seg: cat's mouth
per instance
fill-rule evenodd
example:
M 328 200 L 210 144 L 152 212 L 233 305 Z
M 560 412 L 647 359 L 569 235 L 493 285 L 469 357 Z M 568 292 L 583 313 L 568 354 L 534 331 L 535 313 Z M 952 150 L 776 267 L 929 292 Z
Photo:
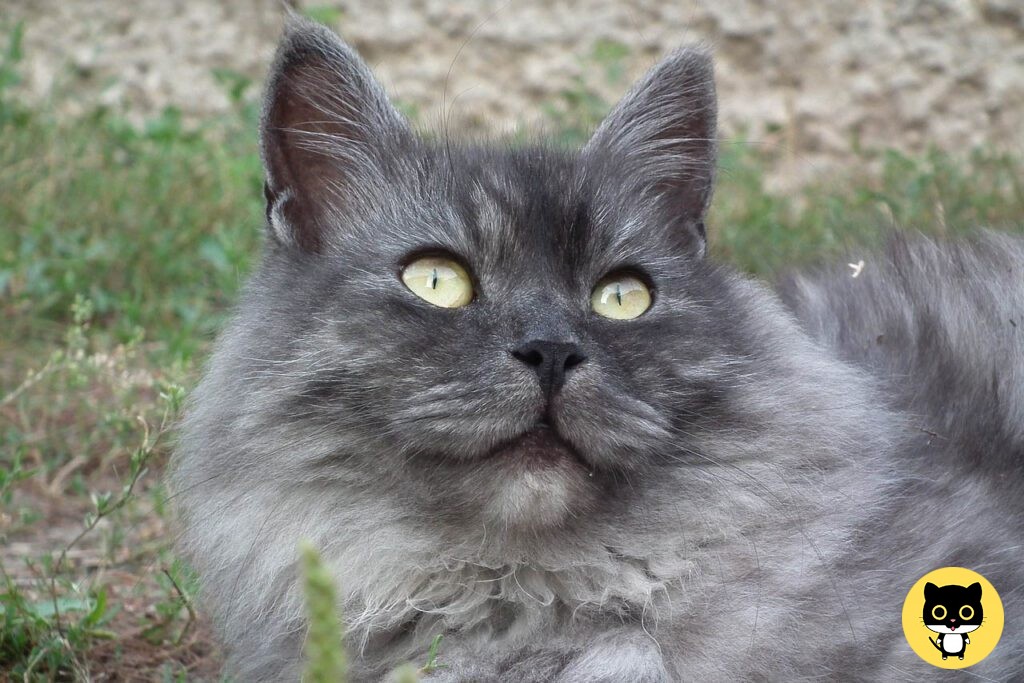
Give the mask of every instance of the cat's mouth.
M 592 471 L 592 467 L 571 444 L 560 436 L 555 428 L 546 422 L 540 422 L 531 429 L 519 435 L 498 444 L 488 452 L 487 457 L 514 460 L 529 469 L 541 469 L 569 465 L 575 465 Z

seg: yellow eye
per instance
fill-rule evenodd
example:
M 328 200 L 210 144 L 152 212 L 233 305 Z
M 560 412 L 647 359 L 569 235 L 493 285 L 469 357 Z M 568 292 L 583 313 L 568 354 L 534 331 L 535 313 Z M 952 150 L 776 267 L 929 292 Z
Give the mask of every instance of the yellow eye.
M 599 282 L 593 291 L 591 299 L 592 308 L 597 314 L 610 319 L 624 320 L 636 318 L 643 313 L 650 307 L 652 299 L 650 290 L 640 279 L 632 275 L 624 274 L 619 274 L 606 277 Z
M 974 611 L 972 607 L 968 605 L 965 605 L 960 608 L 959 613 L 960 617 L 965 620 L 970 620 L 974 615 Z
M 944 619 L 947 615 L 947 611 L 945 607 L 941 605 L 936 605 L 932 611 L 932 615 L 936 620 L 940 620 Z
M 462 266 L 450 258 L 430 256 L 418 258 L 404 267 L 401 273 L 401 279 L 410 291 L 431 304 L 445 308 L 456 308 L 464 306 L 473 300 L 473 287 L 468 274 Z

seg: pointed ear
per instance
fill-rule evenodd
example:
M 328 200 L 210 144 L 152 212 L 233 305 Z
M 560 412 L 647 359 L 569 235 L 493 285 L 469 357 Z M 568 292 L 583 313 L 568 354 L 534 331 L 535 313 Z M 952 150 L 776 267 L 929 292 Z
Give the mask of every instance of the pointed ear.
M 361 190 L 368 191 L 381 181 L 384 152 L 409 133 L 409 128 L 359 56 L 326 27 L 294 16 L 288 22 L 269 77 L 261 123 L 261 152 L 266 173 L 265 194 L 270 235 L 279 242 L 312 251 L 323 250 L 330 229 L 349 207 L 359 201 Z
M 967 592 L 970 597 L 975 600 L 980 600 L 982 593 L 982 587 L 980 582 L 975 582 L 967 587 Z
M 929 582 L 927 582 L 924 588 L 924 594 L 926 603 L 927 602 L 935 599 L 935 593 L 939 590 L 936 584 Z
M 661 205 L 666 220 L 674 223 L 684 243 L 701 256 L 705 248 L 704 217 L 712 195 L 716 162 L 716 130 L 717 108 L 712 59 L 709 51 L 701 46 L 679 49 L 657 65 L 629 91 L 601 124 L 583 150 L 584 157 L 620 169 L 625 177 L 639 184 L 635 189 Z

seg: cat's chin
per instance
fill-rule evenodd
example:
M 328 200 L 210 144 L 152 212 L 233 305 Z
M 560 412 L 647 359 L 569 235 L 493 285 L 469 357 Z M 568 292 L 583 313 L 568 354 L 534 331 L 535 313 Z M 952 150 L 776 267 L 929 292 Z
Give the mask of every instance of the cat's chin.
M 492 492 L 485 512 L 492 521 L 508 527 L 537 527 L 557 524 L 574 513 L 587 500 L 593 469 L 571 444 L 560 438 L 554 430 L 542 425 L 497 446 L 488 453 L 487 459 L 496 469 Z
M 590 466 L 571 444 L 558 435 L 556 431 L 546 424 L 539 424 L 532 429 L 514 438 L 500 443 L 489 451 L 487 457 L 497 461 L 510 468 L 533 472 L 556 468 L 569 467 L 590 471 Z

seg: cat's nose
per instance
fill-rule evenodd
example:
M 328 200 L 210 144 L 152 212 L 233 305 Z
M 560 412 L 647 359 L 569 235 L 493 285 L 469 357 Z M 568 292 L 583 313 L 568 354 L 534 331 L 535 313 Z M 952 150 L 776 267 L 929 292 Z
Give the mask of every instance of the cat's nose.
M 578 345 L 571 342 L 553 341 L 534 339 L 520 344 L 511 350 L 512 355 L 520 361 L 533 368 L 537 375 L 545 395 L 550 396 L 561 389 L 565 381 L 567 373 L 584 362 L 587 358 Z

